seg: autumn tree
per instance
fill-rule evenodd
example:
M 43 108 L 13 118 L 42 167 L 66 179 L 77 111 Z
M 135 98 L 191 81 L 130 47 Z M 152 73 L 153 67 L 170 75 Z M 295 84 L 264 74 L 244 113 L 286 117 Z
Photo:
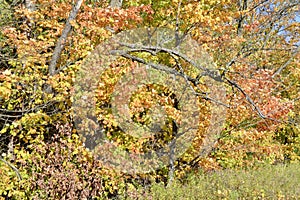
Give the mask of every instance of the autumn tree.
M 262 162 L 272 163 L 299 160 L 300 144 L 299 118 L 300 114 L 299 93 L 300 72 L 299 67 L 299 2 L 292 1 L 239 0 L 235 1 L 221 0 L 188 1 L 182 0 L 150 1 L 146 0 L 124 1 L 68 1 L 56 1 L 34 0 L 18 1 L 0 0 L 0 126 L 0 174 L 3 181 L 0 185 L 0 198 L 60 198 L 114 197 L 125 193 L 139 184 L 144 184 L 154 181 L 162 181 L 166 182 L 174 176 L 180 177 L 190 170 L 201 168 L 208 170 L 222 168 L 254 166 Z M 198 131 L 186 153 L 159 170 L 144 174 L 129 175 L 105 166 L 88 152 L 79 136 L 79 128 L 75 126 L 75 118 L 73 108 L 76 73 L 80 71 L 91 53 L 97 51 L 97 46 L 117 34 L 130 29 L 156 27 L 172 30 L 177 46 L 182 38 L 189 37 L 211 57 L 216 66 L 212 72 L 205 64 L 200 74 L 192 70 L 196 65 L 193 61 L 175 51 L 173 47 L 160 48 L 149 45 L 136 47 L 134 43 L 126 45 L 126 52 L 121 53 L 100 78 L 102 82 L 96 90 L 96 121 L 102 128 L 102 133 L 116 145 L 128 151 L 141 152 L 164 146 L 174 138 L 170 133 L 176 129 L 175 123 L 182 116 L 181 107 L 176 104 L 178 96 L 165 85 L 155 84 L 147 84 L 135 91 L 130 103 L 132 121 L 147 125 L 151 111 L 158 98 L 168 110 L 169 114 L 163 136 L 138 140 L 127 136 L 113 118 L 110 101 L 113 89 L 126 73 L 137 68 L 142 63 L 155 70 L 159 69 L 166 74 L 181 77 L 192 87 L 200 109 Z M 227 113 L 222 129 L 210 140 L 205 140 L 210 125 L 213 103 L 225 109 Z M 209 80 L 213 83 L 219 84 L 226 89 L 226 98 L 218 102 L 211 94 L 203 80 Z M 196 55 L 191 51 L 190 56 Z

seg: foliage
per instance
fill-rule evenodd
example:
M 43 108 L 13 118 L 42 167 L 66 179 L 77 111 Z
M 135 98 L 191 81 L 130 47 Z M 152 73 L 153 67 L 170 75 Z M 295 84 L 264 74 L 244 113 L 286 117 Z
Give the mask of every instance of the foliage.
M 178 30 L 184 34 L 189 34 L 213 58 L 223 86 L 226 87 L 227 101 L 222 103 L 228 105 L 225 123 L 220 135 L 210 146 L 210 151 L 204 156 L 200 153 L 210 123 L 212 100 L 203 78 L 198 79 L 199 84 L 192 86 L 199 95 L 197 105 L 201 111 L 199 118 L 199 128 L 191 148 L 175 162 L 175 176 L 182 179 L 188 172 L 201 168 L 205 171 L 233 168 L 250 168 L 266 163 L 296 162 L 300 160 L 300 112 L 299 17 L 299 3 L 295 1 L 252 1 L 206 0 L 201 1 L 171 0 L 155 1 L 145 0 L 123 1 L 122 8 L 110 8 L 107 1 L 85 1 L 77 14 L 76 20 L 71 21 L 72 28 L 56 66 L 54 74 L 50 74 L 48 69 L 58 40 L 62 33 L 74 2 L 69 0 L 32 0 L 33 10 L 21 1 L 0 0 L 0 156 L 17 169 L 23 179 L 19 181 L 15 170 L 4 162 L 0 161 L 0 198 L 26 198 L 40 199 L 105 197 L 110 198 L 128 194 L 128 198 L 132 198 L 140 192 L 149 197 L 142 191 L 135 191 L 141 185 L 146 186 L 153 182 L 169 182 L 169 166 L 147 174 L 128 175 L 103 166 L 101 162 L 97 161 L 83 145 L 79 138 L 72 111 L 74 84 L 76 76 L 87 56 L 101 43 L 116 33 L 138 27 L 165 27 Z M 130 109 L 133 121 L 143 125 L 151 124 L 151 108 L 158 103 L 166 108 L 168 115 L 163 133 L 152 138 L 137 140 L 121 131 L 112 114 L 110 102 L 113 89 L 123 75 L 134 68 L 139 64 L 138 60 L 122 57 L 115 61 L 99 79 L 103 82 L 96 90 L 97 120 L 112 143 L 128 151 L 143 152 L 159 148 L 173 139 L 174 121 L 184 120 L 174 92 L 164 85 L 149 84 L 139 88 L 131 98 Z M 287 194 L 287 189 L 268 191 L 266 187 L 274 187 L 265 183 L 266 188 L 261 188 L 256 184 L 247 183 L 240 191 L 236 189 L 236 179 L 230 189 L 221 184 L 218 190 L 209 189 L 209 185 L 202 185 L 212 196 L 236 198 L 258 196 L 283 198 L 287 197 L 296 198 L 299 193 Z M 197 71 L 193 71 L 192 64 L 180 57 L 175 57 L 166 51 L 152 54 L 147 51 L 138 51 L 129 54 L 150 63 L 160 64 L 190 77 L 189 81 L 194 83 L 198 77 Z M 173 190 L 168 190 L 163 194 L 156 194 L 161 188 L 155 186 L 153 192 L 160 197 L 171 197 Z M 260 175 L 253 172 L 249 180 L 253 177 L 269 177 L 268 172 L 264 172 Z M 219 185 L 207 175 L 207 181 Z M 239 178 L 244 173 L 238 173 Z

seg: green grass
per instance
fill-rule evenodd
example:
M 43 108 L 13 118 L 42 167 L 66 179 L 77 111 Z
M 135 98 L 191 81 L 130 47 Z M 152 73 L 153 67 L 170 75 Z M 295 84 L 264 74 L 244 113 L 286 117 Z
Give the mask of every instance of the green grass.
M 160 184 L 156 184 L 152 185 L 150 194 L 144 195 L 143 196 L 148 198 L 161 200 L 164 199 L 229 199 L 300 199 L 300 163 L 295 164 L 265 166 L 258 169 L 244 170 L 225 170 L 209 173 L 201 173 L 190 176 L 184 184 L 180 184 L 177 180 L 171 186 L 166 188 Z M 140 199 L 144 199 L 141 196 Z

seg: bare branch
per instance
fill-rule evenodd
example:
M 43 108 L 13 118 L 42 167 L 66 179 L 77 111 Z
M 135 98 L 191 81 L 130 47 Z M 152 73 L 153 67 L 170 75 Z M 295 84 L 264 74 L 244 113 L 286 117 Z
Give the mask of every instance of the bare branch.
M 254 108 L 257 112 L 260 117 L 264 119 L 268 118 L 261 112 L 261 111 L 257 105 L 256 107 L 256 105 L 252 99 L 238 84 L 233 81 L 230 80 L 226 78 L 225 79 L 228 83 L 236 88 L 244 95 L 246 99 Z
M 300 48 L 298 47 L 300 47 L 299 45 L 295 51 L 294 51 L 292 55 L 287 62 L 286 61 L 284 65 L 283 65 L 278 69 L 276 71 L 272 76 L 273 79 L 275 76 L 280 74 L 283 69 L 287 67 L 297 54 L 299 52 Z
M 125 53 L 120 54 L 119 51 L 117 54 L 125 58 L 127 58 L 137 62 L 142 63 L 151 67 L 158 70 L 177 76 L 183 77 L 192 90 L 193 93 L 197 96 L 199 96 L 204 99 L 221 105 L 226 107 L 229 108 L 230 106 L 213 98 L 209 97 L 207 93 L 200 93 L 195 91 L 195 90 L 190 83 L 190 82 L 194 84 L 194 86 L 200 85 L 199 84 L 199 82 L 195 79 L 185 74 L 183 71 L 179 72 L 178 71 L 163 65 L 145 61 L 144 59 Z M 113 54 L 116 53 L 115 51 L 111 53 Z
M 194 80 L 194 85 L 197 85 L 197 80 L 194 79 L 186 75 L 183 71 L 179 72 L 166 66 L 161 65 L 149 62 L 137 57 L 131 55 L 128 53 L 135 52 L 140 52 L 144 51 L 149 52 L 162 52 L 167 53 L 176 59 L 175 56 L 179 57 L 194 66 L 195 66 L 204 71 L 200 76 L 208 76 L 216 81 L 221 82 L 225 81 L 239 90 L 245 97 L 248 102 L 252 105 L 254 109 L 262 119 L 267 119 L 279 122 L 278 120 L 270 118 L 264 115 L 258 106 L 254 102 L 252 99 L 238 84 L 224 76 L 219 75 L 218 71 L 213 71 L 209 69 L 204 66 L 200 66 L 192 60 L 186 56 L 175 50 L 157 46 L 149 46 L 139 45 L 124 43 L 119 44 L 132 49 L 126 50 L 117 50 L 112 53 L 134 60 L 143 63 L 152 67 L 156 69 L 160 70 L 176 75 L 183 77 L 185 80 L 193 82 Z M 204 95 L 193 90 L 195 94 L 207 100 L 209 100 L 227 107 L 229 106 L 212 98 L 206 97 Z
M 148 65 L 154 68 L 155 69 L 166 72 L 171 74 L 175 74 L 174 75 L 183 77 L 184 76 L 177 71 L 173 69 L 169 68 L 168 67 L 163 65 L 150 62 L 148 62 L 141 58 L 125 53 L 126 54 L 121 54 L 122 57 L 130 59 L 134 61 L 136 61 L 140 63 L 142 63 L 146 65 Z
M 51 76 L 55 75 L 57 73 L 56 68 L 57 63 L 60 58 L 61 54 L 62 51 L 66 43 L 67 37 L 70 32 L 72 27 L 71 22 L 75 19 L 83 1 L 84 0 L 78 0 L 75 5 L 74 5 L 70 14 L 68 18 L 65 26 L 62 32 L 62 34 L 58 40 L 58 41 L 56 44 L 48 69 L 50 77 Z
M 18 169 L 13 165 L 5 160 L 0 156 L 0 160 L 2 161 L 12 169 L 16 174 L 20 182 L 21 179 L 22 181 L 22 177 L 21 174 L 20 174 Z
M 0 109 L 0 118 L 3 120 L 7 120 L 12 119 L 10 120 L 19 119 L 22 117 L 26 114 L 34 112 L 37 112 L 39 110 L 44 109 L 58 102 L 59 101 L 50 101 L 48 102 L 40 105 L 34 106 L 36 107 L 20 110 L 16 110 Z M 49 111 L 45 113 L 50 115 L 53 114 L 53 111 Z
M 213 71 L 203 66 L 198 65 L 198 64 L 191 59 L 185 55 L 175 50 L 170 49 L 162 47 L 156 46 L 150 46 L 138 45 L 126 43 L 119 43 L 122 45 L 126 47 L 131 48 L 131 50 L 122 51 L 125 53 L 147 51 L 151 50 L 152 51 L 159 52 L 163 52 L 168 53 L 168 54 L 177 56 L 181 58 L 192 65 L 204 71 L 202 75 L 203 76 L 208 76 L 215 80 L 215 81 L 222 82 L 222 78 L 221 77 L 218 73 L 217 71 Z
M 193 80 L 191 81 L 191 78 L 185 74 L 183 69 L 179 61 L 176 57 L 172 55 L 175 60 L 177 65 L 179 69 L 181 74 L 183 74 L 184 79 L 185 77 L 186 83 L 187 83 L 194 94 L 194 95 L 199 96 L 204 99 L 218 104 L 224 106 L 228 108 L 230 108 L 230 106 L 226 104 L 215 99 L 209 97 L 207 93 L 200 93 L 196 91 L 193 87 L 190 82 L 191 82 L 198 88 L 196 89 L 199 89 L 200 91 L 198 84 L 199 86 L 199 84 L 198 80 L 194 81 Z

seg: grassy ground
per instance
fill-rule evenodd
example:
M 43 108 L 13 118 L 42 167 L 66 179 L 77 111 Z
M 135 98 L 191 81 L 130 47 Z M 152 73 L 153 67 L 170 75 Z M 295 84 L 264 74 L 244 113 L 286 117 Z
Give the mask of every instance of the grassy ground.
M 265 166 L 255 170 L 226 170 L 210 173 L 201 173 L 190 176 L 185 184 L 181 184 L 175 181 L 171 186 L 166 188 L 162 185 L 158 184 L 152 186 L 150 194 L 145 194 L 138 199 L 157 199 L 161 200 L 166 199 L 209 199 L 300 199 L 300 163 L 296 164 Z

